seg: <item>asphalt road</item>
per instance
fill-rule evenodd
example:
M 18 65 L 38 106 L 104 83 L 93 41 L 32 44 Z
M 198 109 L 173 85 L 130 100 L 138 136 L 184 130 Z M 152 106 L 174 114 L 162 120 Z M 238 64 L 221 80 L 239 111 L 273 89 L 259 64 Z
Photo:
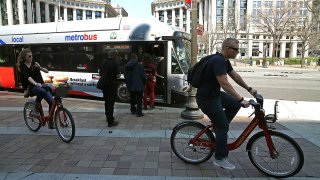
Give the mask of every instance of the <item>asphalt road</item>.
M 316 69 L 286 69 L 262 68 L 238 67 L 233 68 L 239 73 L 248 84 L 256 89 L 267 99 L 271 99 L 305 101 L 320 101 L 320 71 Z M 237 85 L 236 90 L 240 92 L 243 96 L 248 97 L 250 96 L 245 90 Z M 231 80 L 229 81 L 235 85 L 235 83 Z

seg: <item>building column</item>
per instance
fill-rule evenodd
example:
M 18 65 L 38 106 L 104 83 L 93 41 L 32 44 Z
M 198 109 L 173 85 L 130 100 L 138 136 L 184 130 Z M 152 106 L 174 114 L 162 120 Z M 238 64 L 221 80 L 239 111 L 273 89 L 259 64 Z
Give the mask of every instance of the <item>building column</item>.
M 167 15 L 167 10 L 164 10 L 164 23 L 168 24 L 167 23 L 168 18 Z
M 82 20 L 86 20 L 86 10 L 84 8 L 82 11 L 82 16 L 83 16 Z
M 252 45 L 253 47 L 252 35 L 248 35 L 249 37 L 249 39 L 247 43 L 247 56 L 245 57 L 249 58 L 252 57 L 252 48 L 253 50 Z
M 216 8 L 217 10 L 216 4 L 216 0 L 215 2 L 211 2 L 210 4 L 210 8 L 209 11 L 211 11 L 211 15 L 210 13 L 211 19 L 210 23 L 211 29 L 212 29 L 216 27 Z M 226 2 L 228 1 L 223 1 Z
M 95 14 L 96 11 L 93 11 L 92 9 L 92 19 L 96 19 Z
M 156 11 L 155 16 L 158 21 L 160 20 L 159 17 L 159 11 Z
M 180 7 L 179 12 L 179 17 L 180 15 L 179 20 L 179 28 L 183 29 L 183 9 L 184 8 Z
M 31 2 L 31 0 L 27 0 L 27 22 L 28 24 L 32 24 L 33 22 L 33 8 Z
M 212 1 L 209 1 L 208 4 L 208 31 L 212 32 L 210 31 L 212 31 L 214 27 L 215 27 L 217 26 L 213 26 L 212 21 L 213 17 L 212 16 L 213 11 L 212 10 Z
M 223 10 L 223 26 L 225 29 L 228 23 L 228 17 L 229 19 L 228 15 L 230 15 L 228 13 L 229 9 L 228 8 L 229 4 L 228 1 L 224 1 Z
M 7 5 L 7 13 L 8 21 L 8 25 L 13 25 L 13 16 L 12 1 L 10 0 L 5 1 L 8 3 L 6 3 Z
M 175 27 L 176 26 L 175 21 L 175 9 L 172 9 L 172 25 Z
M 264 47 L 264 43 L 263 42 L 259 42 L 259 52 L 262 52 L 260 53 L 259 54 L 259 58 L 263 58 L 265 51 Z
M 60 17 L 59 18 L 60 14 L 59 16 L 59 11 L 58 6 L 54 4 L 55 20 L 55 22 L 58 22 Z
M 297 42 L 292 42 L 291 49 L 291 51 L 290 56 L 291 54 L 290 58 L 296 58 L 297 56 Z
M 272 57 L 273 53 L 273 43 L 269 43 L 269 57 Z
M 50 22 L 49 8 L 49 3 L 45 2 L 45 22 Z
M 207 31 L 208 31 L 208 11 L 209 7 L 208 4 L 208 0 L 205 0 L 204 9 L 204 30 Z
M 305 51 L 306 50 L 304 53 L 304 57 L 308 57 L 309 55 L 308 51 L 309 47 L 309 45 L 306 45 Z M 303 53 L 303 52 L 302 51 L 302 53 Z
M 200 0 L 199 5 L 199 24 L 203 25 L 203 2 L 204 1 Z
M 19 24 L 25 24 L 25 20 L 24 9 L 23 0 L 18 0 L 18 12 L 19 20 Z
M 76 21 L 77 19 L 77 9 L 73 9 L 73 21 Z
M 63 17 L 64 21 L 68 21 L 68 8 L 66 7 L 64 7 L 64 19 Z
M 285 58 L 286 46 L 286 42 L 281 42 L 280 45 L 280 58 Z
M 41 14 L 40 9 L 40 0 L 36 0 L 36 21 L 37 23 L 41 23 L 41 17 L 40 12 Z
M 191 32 L 191 13 L 189 9 L 187 9 L 186 12 L 186 32 L 189 33 Z

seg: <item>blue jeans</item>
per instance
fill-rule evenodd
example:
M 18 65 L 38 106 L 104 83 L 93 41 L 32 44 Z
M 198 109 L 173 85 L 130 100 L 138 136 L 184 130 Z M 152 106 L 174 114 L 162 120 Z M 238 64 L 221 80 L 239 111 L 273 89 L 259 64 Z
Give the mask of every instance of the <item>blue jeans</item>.
M 51 88 L 46 85 L 42 85 L 42 87 L 39 87 L 35 86 L 31 89 L 31 93 L 32 95 L 36 95 L 37 97 L 36 96 L 36 101 L 37 103 L 41 103 L 41 100 L 44 99 L 45 99 L 45 100 L 49 105 L 49 112 L 51 108 L 53 103 L 53 97 L 50 91 L 45 89 L 48 88 L 48 89 Z
M 215 158 L 219 160 L 228 157 L 227 142 L 228 138 L 229 124 L 238 112 L 241 107 L 241 104 L 236 100 L 235 99 L 224 92 L 220 91 L 220 96 L 217 96 L 210 100 L 197 97 L 197 102 L 199 107 L 209 118 L 216 129 L 216 139 L 215 146 L 216 144 L 215 154 Z

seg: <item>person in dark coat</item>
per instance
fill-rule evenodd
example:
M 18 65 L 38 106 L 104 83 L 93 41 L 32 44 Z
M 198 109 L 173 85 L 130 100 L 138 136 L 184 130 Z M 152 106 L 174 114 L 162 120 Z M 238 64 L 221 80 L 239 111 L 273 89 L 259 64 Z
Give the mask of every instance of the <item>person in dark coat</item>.
M 100 76 L 102 76 L 105 72 L 106 74 L 105 88 L 103 90 L 103 98 L 105 102 L 105 111 L 106 119 L 108 123 L 108 127 L 110 127 L 115 126 L 119 124 L 115 119 L 113 115 L 114 113 L 114 106 L 116 98 L 117 92 L 117 87 L 118 83 L 117 78 L 121 77 L 120 76 L 120 68 L 117 62 L 118 58 L 119 58 L 118 53 L 117 51 L 113 50 L 109 52 L 109 58 L 105 60 L 101 63 L 100 72 Z
M 130 100 L 131 110 L 132 114 L 136 114 L 137 117 L 141 117 L 145 115 L 142 112 L 142 103 L 144 88 L 146 81 L 147 78 L 144 70 L 142 65 L 137 59 L 137 54 L 133 53 L 132 52 L 130 61 L 126 64 L 125 68 L 125 72 L 124 74 L 127 87 L 130 92 Z

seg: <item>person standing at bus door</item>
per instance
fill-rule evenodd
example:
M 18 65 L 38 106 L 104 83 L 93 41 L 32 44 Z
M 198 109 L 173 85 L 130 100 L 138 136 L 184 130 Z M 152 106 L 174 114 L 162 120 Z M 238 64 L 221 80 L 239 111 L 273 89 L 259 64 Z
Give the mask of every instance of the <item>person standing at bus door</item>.
M 116 121 L 115 122 L 114 111 L 114 106 L 117 94 L 117 90 L 118 82 L 117 80 L 120 76 L 120 68 L 117 62 L 118 58 L 119 58 L 118 53 L 116 50 L 111 50 L 109 53 L 109 58 L 108 58 L 101 63 L 100 70 L 100 76 L 101 76 L 105 73 L 106 76 L 105 87 L 103 90 L 103 98 L 105 102 L 105 110 L 106 120 L 108 123 L 108 127 L 118 126 L 116 125 L 120 124 Z
M 131 57 L 131 58 L 125 67 L 125 72 L 124 74 L 127 87 L 130 92 L 130 109 L 132 113 L 132 114 L 136 114 L 137 117 L 141 117 L 145 115 L 142 112 L 142 103 L 144 88 L 146 82 L 146 78 L 147 78 L 142 65 L 137 59 L 137 54 L 132 52 Z
M 229 59 L 234 59 L 239 52 L 239 41 L 233 38 L 228 38 L 223 41 L 221 53 L 212 57 L 209 61 L 204 71 L 203 83 L 197 90 L 196 99 L 199 107 L 209 118 L 216 128 L 215 134 L 216 140 L 215 156 L 214 165 L 229 170 L 235 169 L 235 166 L 227 160 L 228 154 L 227 145 L 229 126 L 229 124 L 238 112 L 241 106 L 246 108 L 249 107 L 249 102 L 244 99 L 233 87 L 228 80 L 228 75 L 239 85 L 248 91 L 253 97 L 258 91 L 247 85 L 239 74 L 233 69 Z M 220 91 L 222 87 L 224 91 Z
M 51 108 L 53 103 L 53 99 L 52 95 L 50 91 L 50 87 L 44 84 L 44 80 L 43 79 L 40 71 L 47 73 L 49 72 L 47 68 L 41 67 L 39 63 L 35 62 L 33 62 L 33 58 L 32 51 L 28 48 L 22 50 L 19 54 L 17 62 L 17 68 L 19 72 L 21 81 L 22 82 L 23 90 L 25 90 L 29 87 L 31 96 L 36 95 L 36 102 L 40 104 L 42 99 L 45 99 L 49 106 L 49 112 Z M 49 129 L 54 129 L 54 124 L 52 120 L 50 120 L 48 124 Z
M 149 54 L 145 54 L 143 57 L 143 64 L 144 70 L 146 74 L 147 78 L 146 84 L 144 92 L 144 100 L 143 98 L 144 109 L 147 110 L 147 99 L 150 94 L 150 104 L 149 104 L 152 109 L 154 108 L 154 89 L 156 81 L 156 72 L 154 64 L 153 65 L 151 57 Z

